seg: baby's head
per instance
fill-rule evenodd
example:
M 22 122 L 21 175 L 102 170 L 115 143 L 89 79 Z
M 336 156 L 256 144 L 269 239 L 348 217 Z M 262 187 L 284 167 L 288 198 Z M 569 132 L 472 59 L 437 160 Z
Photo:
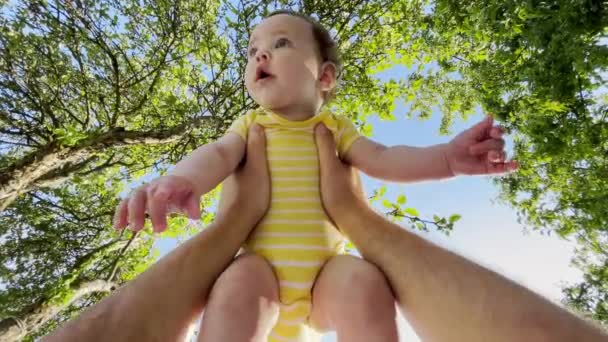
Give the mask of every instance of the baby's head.
M 337 48 L 328 31 L 313 19 L 291 11 L 278 11 L 272 13 L 256 26 L 252 32 L 247 53 L 248 57 L 245 76 L 245 82 L 249 93 L 259 106 L 284 114 L 310 112 L 313 116 L 329 98 L 335 86 L 340 66 Z

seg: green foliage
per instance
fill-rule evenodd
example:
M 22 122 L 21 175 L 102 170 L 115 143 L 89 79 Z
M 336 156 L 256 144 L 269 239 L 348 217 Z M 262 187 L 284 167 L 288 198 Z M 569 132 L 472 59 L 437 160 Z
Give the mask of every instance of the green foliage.
M 132 239 L 108 228 L 119 191 L 152 173 L 160 174 L 191 150 L 222 135 L 235 117 L 256 106 L 246 93 L 242 80 L 249 29 L 275 7 L 298 9 L 319 18 L 339 41 L 344 68 L 336 98 L 329 106 L 350 116 L 368 136 L 373 131 L 368 119 L 374 115 L 391 121 L 396 101 L 403 101 L 408 109 L 406 116 L 427 119 L 435 109 L 443 113 L 440 130 L 446 134 L 455 118 L 467 118 L 479 106 L 501 120 L 516 136 L 515 150 L 522 167 L 519 173 L 498 179 L 503 199 L 517 208 L 523 221 L 544 231 L 577 238 L 590 255 L 606 253 L 608 144 L 607 101 L 604 85 L 608 51 L 605 42 L 608 17 L 605 2 L 593 0 L 555 1 L 524 1 L 384 0 L 345 2 L 245 0 L 235 1 L 102 1 L 0 1 L 0 279 L 8 286 L 0 292 L 0 316 L 23 314 L 22 309 L 44 302 L 65 303 L 72 285 L 83 280 L 114 278 L 118 283 L 131 279 L 146 268 L 156 257 L 150 249 L 155 237 L 146 230 Z M 380 202 L 393 220 L 405 219 L 416 228 L 426 230 L 429 224 L 448 234 L 461 216 L 437 217 L 425 221 L 402 194 L 395 199 L 385 199 L 386 188 L 380 188 L 369 200 Z M 576 303 L 581 310 L 596 311 L 602 320 L 601 306 L 582 304 L 600 302 L 605 289 L 598 280 L 601 267 L 578 265 L 587 271 L 587 294 Z M 104 294 L 93 293 L 69 305 L 33 337 L 99 300 Z M 183 217 L 173 217 L 164 236 L 185 237 L 195 232 Z M 213 218 L 213 195 L 203 203 L 205 224 Z M 379 78 L 391 66 L 403 73 L 403 77 Z
M 492 114 L 515 136 L 515 156 L 521 166 L 520 171 L 509 176 L 496 179 L 503 199 L 516 208 L 523 222 L 544 232 L 576 237 L 581 246 L 594 246 L 591 254 L 607 254 L 608 200 L 608 97 L 604 86 L 608 62 L 608 7 L 605 1 L 586 0 L 566 1 L 469 1 L 440 0 L 432 2 L 397 1 L 383 13 L 387 21 L 394 20 L 400 22 L 386 35 L 395 33 L 387 47 L 392 64 L 404 66 L 409 72 L 404 88 L 398 87 L 400 96 L 409 107 L 408 116 L 426 119 L 435 108 L 443 114 L 440 130 L 446 133 L 454 117 L 466 118 L 477 106 Z M 387 67 L 388 63 L 381 63 L 368 71 L 381 70 Z M 446 222 L 456 222 L 458 216 L 453 216 Z M 596 287 L 597 293 L 605 292 L 604 288 Z M 393 50 L 392 42 L 400 42 Z
M 46 191 L 33 191 L 14 202 L 12 206 L 0 213 L 0 235 L 2 239 L 0 258 L 0 277 L 4 286 L 0 294 L 0 317 L 14 316 L 24 318 L 24 310 L 29 307 L 54 306 L 60 308 L 72 305 L 75 290 L 79 284 L 101 279 L 120 285 L 147 267 L 154 259 L 149 253 L 153 240 L 118 232 L 111 228 L 113 212 L 117 202 L 120 185 L 112 186 L 120 175 L 117 171 L 113 174 L 107 171 L 81 182 L 74 182 L 67 186 Z
M 0 292 L 0 316 L 28 317 L 28 308 L 44 305 L 54 305 L 63 310 L 44 326 L 27 325 L 29 340 L 101 298 L 103 294 L 93 293 L 72 302 L 72 287 L 86 280 L 107 279 L 120 283 L 131 279 L 144 270 L 156 257 L 151 247 L 156 236 L 145 230 L 134 236 L 129 233 L 121 235 L 110 229 L 111 217 L 120 192 L 154 174 L 161 174 L 193 149 L 222 135 L 235 117 L 256 106 L 246 93 L 242 79 L 245 60 L 243 56 L 251 27 L 265 14 L 279 6 L 297 9 L 316 16 L 337 37 L 344 56 L 344 72 L 337 98 L 331 105 L 337 111 L 346 113 L 369 135 L 372 128 L 366 121 L 373 114 L 390 120 L 397 99 L 407 91 L 407 82 L 396 80 L 382 81 L 375 76 L 400 57 L 396 54 L 405 42 L 395 22 L 417 17 L 424 4 L 412 3 L 402 15 L 403 3 L 392 1 L 352 2 L 343 4 L 303 1 L 158 1 L 142 3 L 131 1 L 22 1 L 0 2 L 0 158 L 0 277 L 7 287 Z M 169 230 L 162 236 L 185 238 L 196 232 L 183 217 L 170 217 Z M 203 223 L 211 222 L 214 214 L 213 194 L 204 202 Z
M 606 43 L 608 22 L 608 7 L 605 1 L 468 1 L 439 0 L 435 2 L 433 14 L 428 17 L 429 26 L 427 42 L 437 47 L 435 57 L 441 70 L 454 70 L 467 86 L 474 101 L 503 122 L 507 129 L 515 133 L 515 155 L 521 166 L 519 172 L 496 180 L 502 190 L 502 198 L 518 210 L 521 221 L 546 233 L 556 233 L 564 237 L 575 236 L 583 248 L 594 246 L 590 255 L 605 255 L 608 250 L 606 241 L 608 222 L 608 144 L 608 104 L 606 100 L 605 77 L 608 64 L 608 47 Z M 584 266 L 583 269 L 591 280 L 594 269 Z M 589 282 L 598 294 L 606 290 Z M 592 307 L 577 305 L 587 310 Z
M 582 281 L 576 284 L 570 284 L 563 289 L 565 297 L 562 302 L 584 316 L 603 325 L 605 329 L 608 328 L 608 255 L 586 248 L 582 248 L 578 250 L 578 255 L 574 260 L 574 264 L 584 272 Z
M 379 188 L 375 190 L 369 200 L 372 205 L 378 202 L 381 204 L 383 209 L 388 209 L 384 214 L 390 219 L 395 222 L 401 222 L 405 219 L 407 224 L 416 229 L 427 232 L 429 231 L 429 226 L 433 226 L 438 231 L 442 232 L 447 235 L 453 230 L 455 223 L 462 217 L 456 213 L 447 218 L 433 215 L 433 220 L 423 219 L 417 209 L 405 206 L 407 199 L 404 194 L 399 194 L 395 200 L 392 200 L 385 197 L 387 188 L 385 184 Z

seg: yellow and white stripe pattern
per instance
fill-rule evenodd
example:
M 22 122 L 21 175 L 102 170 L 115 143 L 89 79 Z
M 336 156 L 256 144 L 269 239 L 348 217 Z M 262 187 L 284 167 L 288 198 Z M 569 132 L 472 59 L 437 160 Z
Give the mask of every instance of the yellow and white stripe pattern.
M 264 127 L 267 143 L 267 155 L 271 177 L 271 205 L 266 215 L 253 232 L 246 244 L 245 250 L 256 253 L 266 258 L 273 267 L 279 282 L 281 308 L 278 320 L 268 341 L 304 341 L 310 332 L 307 328 L 311 307 L 311 292 L 314 282 L 324 263 L 332 256 L 344 252 L 344 239 L 325 214 L 321 203 L 319 183 L 319 165 L 313 131 L 316 125 L 322 122 L 333 132 L 339 155 L 343 156 L 354 142 L 360 136 L 352 123 L 345 117 L 337 116 L 325 111 L 306 121 L 290 121 L 268 110 L 259 109 L 250 112 L 235 121 L 228 131 L 239 134 L 246 142 L 248 129 L 255 122 Z

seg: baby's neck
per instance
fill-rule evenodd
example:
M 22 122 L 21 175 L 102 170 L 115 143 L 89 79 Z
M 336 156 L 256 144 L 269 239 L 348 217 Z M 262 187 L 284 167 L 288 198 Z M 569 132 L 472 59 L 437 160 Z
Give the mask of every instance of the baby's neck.
M 293 105 L 295 106 L 287 106 L 283 108 L 273 108 L 272 111 L 277 114 L 286 119 L 292 121 L 304 121 L 309 119 L 315 116 L 321 108 L 314 108 L 314 106 L 299 106 Z

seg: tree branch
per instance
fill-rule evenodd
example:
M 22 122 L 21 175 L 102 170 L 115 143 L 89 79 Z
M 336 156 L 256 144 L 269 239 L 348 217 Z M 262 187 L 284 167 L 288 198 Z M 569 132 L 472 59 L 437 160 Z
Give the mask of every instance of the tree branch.
M 109 276 L 106 281 L 111 282 L 112 282 L 116 274 L 118 267 L 118 263 L 126 251 L 139 234 L 139 232 L 133 232 L 127 243 L 120 251 L 115 259 L 113 263 L 112 270 Z

